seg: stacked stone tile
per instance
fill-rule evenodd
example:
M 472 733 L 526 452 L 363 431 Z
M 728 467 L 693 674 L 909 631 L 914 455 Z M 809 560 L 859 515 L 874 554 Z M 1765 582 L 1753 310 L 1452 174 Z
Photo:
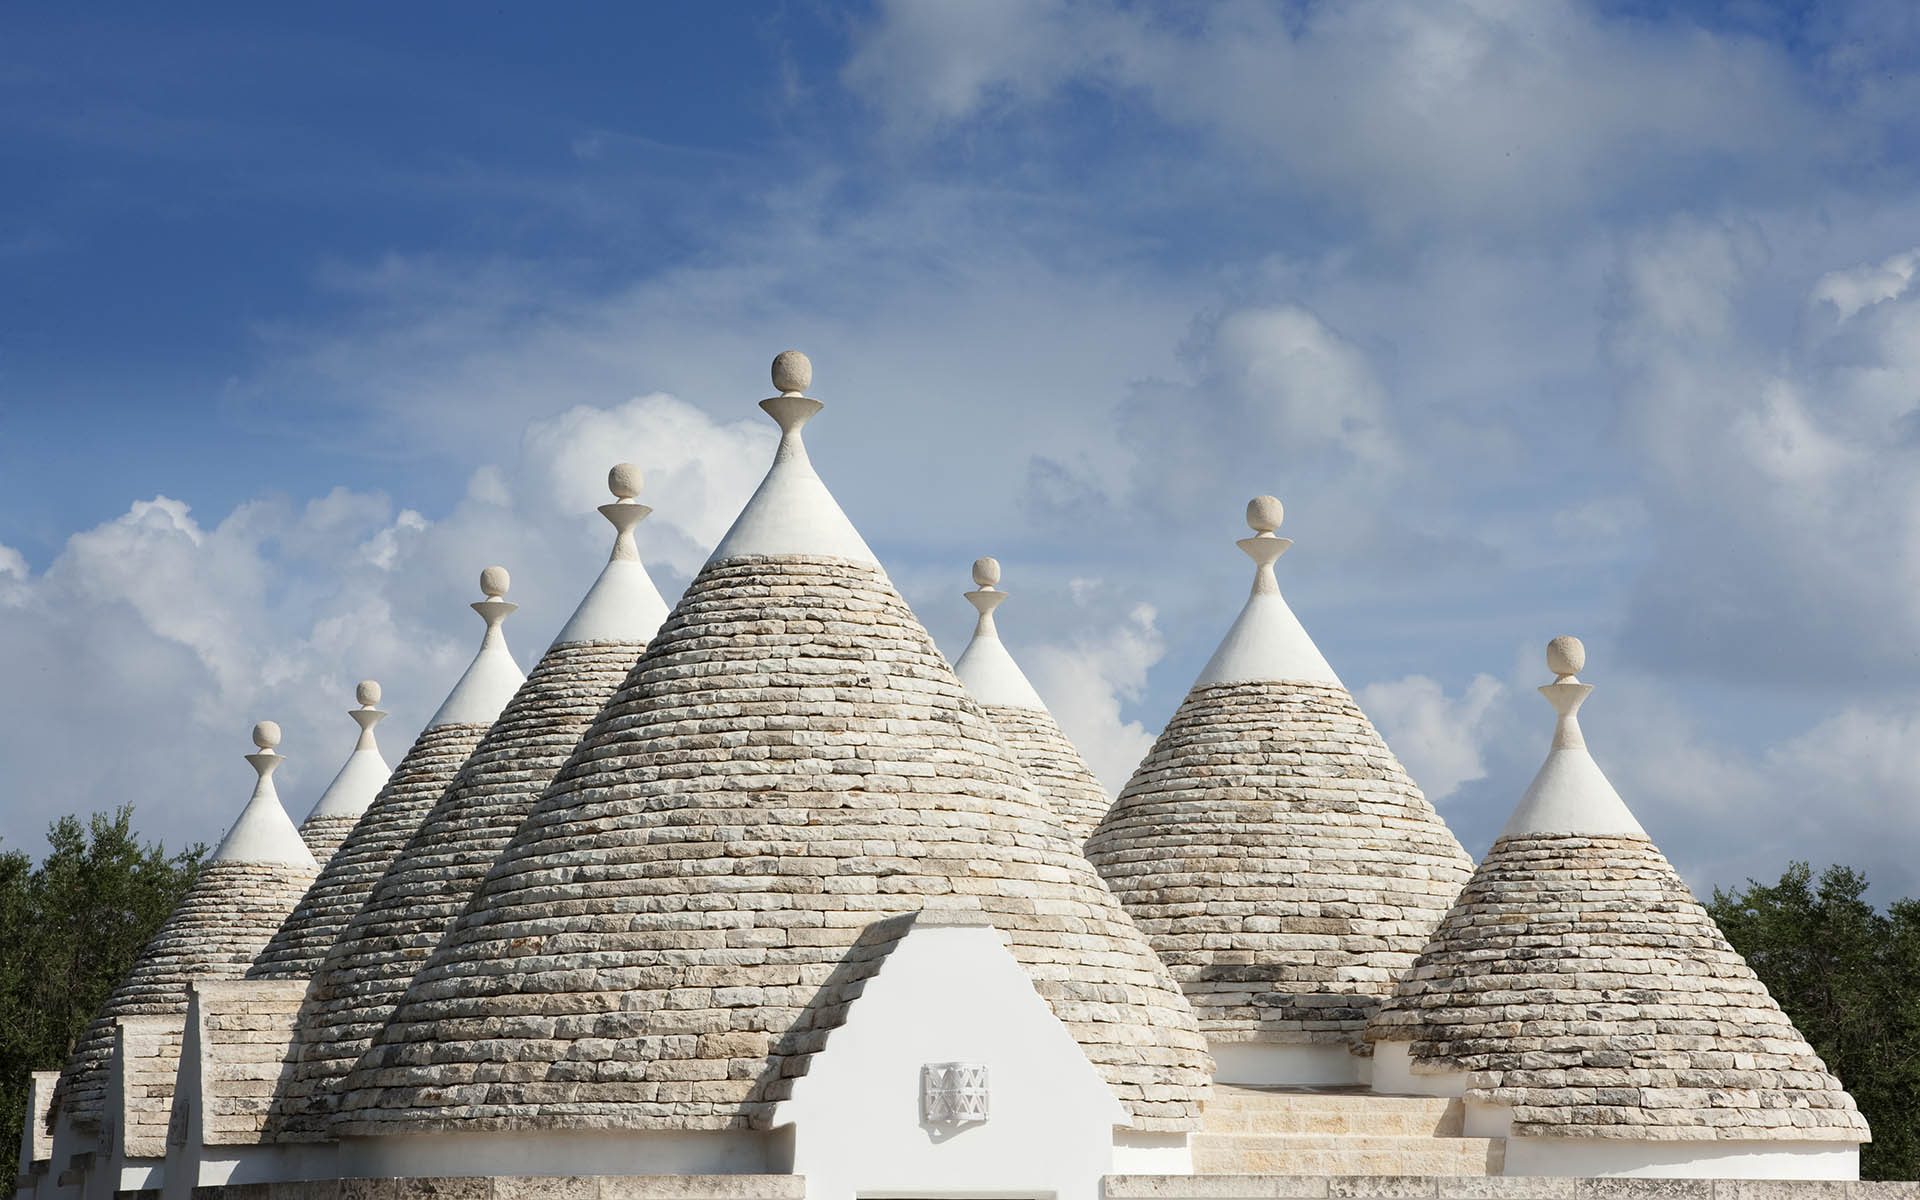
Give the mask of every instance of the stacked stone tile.
M 487 623 L 480 651 L 340 846 L 325 864 L 312 887 L 276 931 L 247 974 L 250 979 L 309 979 L 371 894 L 372 889 L 445 790 L 524 678 L 509 654 L 500 623 L 518 607 L 504 600 L 510 580 L 506 571 L 496 565 L 482 572 L 482 589 L 487 599 L 471 605 Z
M 1280 502 L 1264 496 L 1248 506 L 1256 536 L 1238 543 L 1258 564 L 1253 594 L 1232 630 L 1086 846 L 1088 854 L 1184 988 L 1210 1041 L 1345 1045 L 1363 1051 L 1365 1022 L 1411 964 L 1471 871 L 1469 859 L 1312 643 L 1279 594 L 1272 564 L 1289 543 L 1272 535 L 1281 519 Z
M 392 775 L 378 747 L 374 728 L 388 714 L 377 708 L 381 694 L 379 683 L 366 679 L 357 686 L 356 695 L 361 707 L 348 711 L 360 729 L 353 751 L 303 822 L 299 832 L 317 861 L 324 865 L 332 857 Z
M 207 1067 L 201 1075 L 200 1135 L 204 1145 L 251 1145 L 263 1141 L 270 1108 L 286 1065 L 284 1052 L 298 1019 L 305 987 L 297 980 L 251 981 L 196 982 L 201 1017 L 200 1052 Z M 184 1141 L 184 1126 L 178 1136 Z
M 517 1128 L 702 1130 L 764 1127 L 846 1009 L 840 982 L 867 969 L 873 926 L 955 893 L 976 900 L 1143 1130 L 1191 1129 L 1212 1067 L 1188 1007 L 1136 930 L 1082 859 L 810 467 L 797 429 L 819 405 L 798 394 L 805 378 L 783 355 L 774 376 L 785 395 L 765 403 L 785 433 L 770 475 L 487 876 L 474 902 L 422 969 L 344 1088 L 336 1130 L 346 1135 Z
M 998 636 L 994 613 L 1007 594 L 997 588 L 1001 571 L 997 561 L 989 557 L 977 560 L 972 571 L 977 590 L 965 594 L 980 614 L 973 638 L 954 666 L 955 672 L 1050 803 L 1065 830 L 1076 844 L 1084 842 L 1106 813 L 1111 799 L 1062 730 Z
M 317 866 L 277 799 L 270 775 L 283 758 L 272 750 L 280 738 L 278 727 L 265 721 L 255 728 L 255 740 L 261 751 L 247 757 L 261 775 L 248 805 L 176 908 L 139 955 L 129 973 L 83 1033 L 62 1072 L 54 1103 L 56 1116 L 83 1130 L 99 1129 L 104 1113 L 118 1018 L 160 1015 L 183 1020 L 192 979 L 240 977 L 315 877 Z
M 632 501 L 641 484 L 638 470 L 623 463 L 609 478 L 619 502 L 601 507 L 617 531 L 612 558 L 569 622 L 403 847 L 314 976 L 299 1018 L 291 1076 L 274 1104 L 274 1137 L 321 1136 L 334 1085 L 350 1070 L 400 999 L 413 975 L 469 902 L 487 870 L 633 665 L 667 612 L 637 553 L 632 529 L 650 510 Z
M 127 1157 L 164 1158 L 183 1038 L 183 1023 L 174 1016 L 158 1017 L 122 1017 L 117 1022 L 119 1077 L 122 1092 L 120 1100 L 120 1142 Z
M 1415 1072 L 1467 1072 L 1467 1097 L 1511 1107 L 1512 1135 L 1681 1141 L 1718 1139 L 1862 1142 L 1869 1136 L 1865 1119 L 1623 804 L 1587 751 L 1574 714 L 1591 688 L 1577 679 L 1585 654 L 1574 639 L 1556 639 L 1548 656 L 1557 681 L 1541 689 L 1561 714 L 1552 752 L 1517 811 L 1371 1028 L 1375 1042 L 1407 1042 Z

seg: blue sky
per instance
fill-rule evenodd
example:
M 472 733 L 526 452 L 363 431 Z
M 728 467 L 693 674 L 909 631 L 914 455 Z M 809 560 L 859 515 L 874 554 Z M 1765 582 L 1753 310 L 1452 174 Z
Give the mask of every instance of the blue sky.
M 473 577 L 490 560 L 515 571 L 514 648 L 529 665 L 598 568 L 600 476 L 618 458 L 649 470 L 644 547 L 666 593 L 677 594 L 762 470 L 770 429 L 753 407 L 776 349 L 806 348 L 828 411 L 809 434 L 823 474 L 949 653 L 965 643 L 967 563 L 988 552 L 1006 564 L 1005 635 L 1101 774 L 1116 785 L 1178 701 L 1245 594 L 1239 512 L 1256 491 L 1281 495 L 1296 544 L 1279 569 L 1293 607 L 1472 851 L 1482 850 L 1545 750 L 1540 646 L 1562 631 L 1586 637 L 1596 695 L 1583 714 L 1602 765 L 1697 888 L 1776 872 L 1792 856 L 1865 865 L 1890 895 L 1920 891 L 1910 850 L 1920 830 L 1920 418 L 1920 205 L 1915 202 L 1920 23 L 1908 5 L 1465 3 L 1173 6 L 977 2 L 963 4 L 610 6 L 551 12 L 459 6 L 7 7 L 0 22 L 0 658 L 15 684 L 0 702 L 0 838 L 32 848 L 52 815 L 134 800 L 144 828 L 171 841 L 214 838 L 246 794 L 246 726 L 268 716 L 287 726 L 283 796 L 303 812 L 349 747 L 352 681 L 385 682 L 394 760 L 471 652 Z

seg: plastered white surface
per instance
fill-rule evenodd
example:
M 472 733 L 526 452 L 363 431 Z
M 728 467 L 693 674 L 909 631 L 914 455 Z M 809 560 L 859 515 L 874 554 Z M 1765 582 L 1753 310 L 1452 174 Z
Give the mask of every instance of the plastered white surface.
M 643 643 L 651 639 L 667 615 L 667 606 L 640 560 L 613 559 L 609 561 L 552 644 L 557 645 L 596 642 L 628 642 Z
M 1254 1042 L 1210 1042 L 1208 1047 L 1216 1063 L 1214 1078 L 1216 1082 L 1254 1086 L 1343 1086 L 1367 1082 L 1368 1060 L 1350 1053 L 1343 1045 L 1288 1045 Z
M 430 728 L 450 724 L 491 724 L 526 678 L 508 651 L 502 628 L 503 621 L 517 606 L 504 601 L 490 599 L 471 605 L 488 622 L 481 646 L 475 657 L 426 727 Z
M 1568 674 L 1539 690 L 1556 709 L 1557 723 L 1550 752 L 1500 835 L 1543 834 L 1647 836 L 1588 751 L 1576 714 L 1593 688 Z
M 994 611 L 1005 598 L 1007 593 L 982 587 L 965 595 L 979 613 L 976 628 L 968 645 L 954 665 L 955 672 L 972 697 L 981 705 L 1045 711 L 1046 705 L 1006 648 L 998 635 Z
M 263 752 L 246 756 L 259 773 L 251 798 L 216 850 L 209 862 L 275 863 L 304 866 L 317 869 L 317 865 L 294 824 L 281 806 L 271 775 L 285 756 Z
M 801 428 L 820 407 L 819 402 L 800 396 L 784 396 L 762 401 L 762 405 L 782 426 L 782 436 L 769 472 L 708 560 L 713 562 L 750 555 L 817 555 L 879 565 L 875 556 L 815 472 L 801 436 Z
M 912 926 L 852 1004 L 843 1026 L 833 1031 L 774 1119 L 794 1128 L 794 1171 L 807 1176 L 809 1200 L 850 1200 L 857 1195 L 1054 1195 L 1066 1200 L 1095 1200 L 1115 1160 L 1116 1126 L 1128 1120 L 1126 1112 L 989 924 L 929 924 L 924 920 Z M 948 1062 L 984 1063 L 989 1079 L 989 1118 L 983 1123 L 953 1127 L 923 1122 L 919 1094 L 922 1065 Z M 1165 1162 L 1171 1147 L 1149 1146 Z

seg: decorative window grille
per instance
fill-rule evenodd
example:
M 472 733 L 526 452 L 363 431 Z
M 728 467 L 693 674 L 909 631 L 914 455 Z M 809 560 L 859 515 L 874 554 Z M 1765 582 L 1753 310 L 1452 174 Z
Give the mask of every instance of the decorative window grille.
M 963 1124 L 985 1122 L 988 1118 L 988 1067 L 978 1063 L 950 1062 L 923 1064 L 921 1077 L 923 1118 L 931 1124 Z

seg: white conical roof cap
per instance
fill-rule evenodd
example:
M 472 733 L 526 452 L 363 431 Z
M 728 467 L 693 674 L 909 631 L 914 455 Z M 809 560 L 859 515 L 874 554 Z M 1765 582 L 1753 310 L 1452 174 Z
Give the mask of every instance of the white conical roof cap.
M 878 565 L 877 559 L 812 467 L 801 434 L 803 425 L 824 406 L 802 394 L 811 379 L 810 363 L 797 351 L 785 351 L 774 360 L 774 384 L 782 393 L 760 404 L 779 424 L 783 433 L 773 463 L 766 477 L 707 561 L 712 562 L 746 556 L 818 555 Z
M 643 483 L 640 469 L 624 462 L 609 472 L 609 485 L 616 502 L 600 506 L 599 510 L 615 528 L 616 537 L 609 561 L 551 645 L 603 642 L 647 643 L 667 617 L 668 608 L 642 562 L 633 535 L 634 528 L 652 511 L 648 506 L 635 502 Z
M 259 752 L 246 756 L 258 775 L 251 798 L 214 853 L 209 862 L 283 864 L 317 870 L 318 864 L 280 802 L 271 775 L 285 759 L 275 750 L 282 736 L 278 725 L 268 720 L 255 725 L 253 737 Z
M 1247 520 L 1256 535 L 1236 543 L 1257 563 L 1253 589 L 1244 608 L 1195 682 L 1195 686 L 1248 682 L 1302 681 L 1340 685 L 1339 679 L 1281 595 L 1274 572 L 1274 563 L 1292 542 L 1274 535 L 1284 516 L 1281 502 L 1271 496 L 1261 496 L 1248 503 Z
M 1589 753 L 1577 720 L 1577 711 L 1593 688 L 1576 677 L 1585 664 L 1585 649 L 1575 637 L 1559 637 L 1548 645 L 1548 665 L 1556 676 L 1555 682 L 1538 689 L 1556 709 L 1558 720 L 1550 753 L 1501 833 L 1501 837 L 1551 834 L 1643 837 L 1647 835 Z
M 391 775 L 391 768 L 379 750 L 374 727 L 389 714 L 377 707 L 381 693 L 377 681 L 367 680 L 358 685 L 357 696 L 362 705 L 348 713 L 361 728 L 354 749 L 307 816 L 308 821 L 325 818 L 357 817 L 365 812 Z
M 955 672 L 974 700 L 984 706 L 1046 711 L 1046 705 L 999 638 L 993 612 L 1005 599 L 1007 594 L 996 587 L 1000 577 L 999 563 L 990 556 L 977 559 L 973 567 L 973 577 L 978 589 L 964 594 L 980 614 L 971 641 L 954 665 Z
M 505 568 L 491 565 L 481 573 L 481 588 L 487 599 L 470 605 L 486 622 L 486 631 L 478 653 L 425 728 L 454 724 L 490 725 L 526 678 L 510 654 L 501 627 L 504 619 L 518 608 L 504 599 L 511 581 Z

